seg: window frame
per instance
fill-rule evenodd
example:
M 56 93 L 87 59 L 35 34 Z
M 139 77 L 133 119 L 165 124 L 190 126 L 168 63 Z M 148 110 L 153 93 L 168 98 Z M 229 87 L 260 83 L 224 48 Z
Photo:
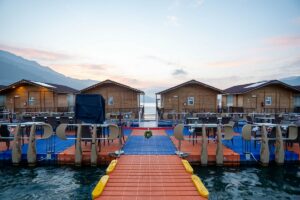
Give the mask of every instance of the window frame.
M 34 106 L 36 101 L 35 97 L 34 96 L 30 96 L 28 99 L 28 105 L 30 106 Z
M 114 97 L 113 96 L 109 96 L 107 102 L 107 103 L 109 106 L 113 106 L 114 104 Z
M 187 97 L 187 105 L 190 106 L 194 106 L 195 102 L 195 100 L 194 96 L 191 96 Z M 192 103 L 191 104 L 191 102 L 192 102 Z
M 294 100 L 293 98 L 294 102 L 294 107 L 300 107 L 300 96 L 294 96 Z
M 265 105 L 268 106 L 272 105 L 272 97 L 271 96 L 267 96 L 266 98 L 265 96 Z
M 233 98 L 234 100 L 233 95 L 227 95 L 227 96 L 226 100 L 227 104 L 228 107 L 233 106 Z M 230 100 L 230 101 L 229 102 L 229 100 Z

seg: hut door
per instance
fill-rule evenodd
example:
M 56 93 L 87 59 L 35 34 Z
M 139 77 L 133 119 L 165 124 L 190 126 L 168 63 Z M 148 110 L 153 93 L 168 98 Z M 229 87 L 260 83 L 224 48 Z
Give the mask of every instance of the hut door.
M 172 110 L 176 112 L 179 112 L 179 98 L 178 100 L 179 97 L 175 95 L 172 99 Z
M 22 109 L 21 101 L 20 100 L 20 96 L 16 96 L 18 95 L 14 96 L 13 101 L 13 108 L 14 112 L 17 112 L 21 107 Z

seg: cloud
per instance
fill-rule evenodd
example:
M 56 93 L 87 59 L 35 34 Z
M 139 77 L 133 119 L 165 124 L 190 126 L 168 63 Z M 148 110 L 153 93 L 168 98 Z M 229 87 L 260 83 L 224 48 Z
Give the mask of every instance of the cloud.
M 110 79 L 117 82 L 127 85 L 131 87 L 143 90 L 143 88 L 145 88 L 149 87 L 149 85 L 153 84 L 146 81 L 137 79 L 138 78 L 130 78 L 120 75 L 114 75 L 110 74 L 112 75 L 107 75 L 105 79 Z
M 105 64 L 77 64 L 77 66 L 83 67 L 85 69 L 93 71 L 101 71 L 106 70 L 110 68 L 114 68 L 114 66 L 113 65 Z
M 195 80 L 199 80 L 202 82 L 210 85 L 217 88 L 222 89 L 226 89 L 234 85 L 236 85 L 248 83 L 258 80 L 259 80 L 257 76 L 240 76 L 232 75 L 234 76 L 229 76 L 210 78 L 200 78 Z
M 166 60 L 166 59 L 161 58 L 157 56 L 147 55 L 148 56 L 144 56 L 144 58 L 159 62 L 165 65 L 172 66 L 178 66 L 178 64 L 174 62 Z
M 296 17 L 298 18 L 293 18 L 295 19 L 291 20 L 292 24 L 299 25 L 300 25 L 300 17 Z
M 265 42 L 266 44 L 274 46 L 299 46 L 300 44 L 300 36 L 282 36 L 280 37 L 274 37 L 266 39 Z
M 271 77 L 278 77 L 283 78 L 281 77 L 291 76 L 300 75 L 300 57 L 296 57 L 288 61 L 284 64 L 281 65 L 277 70 L 273 70 L 272 76 L 270 76 L 270 79 L 275 79 Z
M 148 55 L 143 57 L 144 58 L 155 61 L 156 62 L 158 62 L 164 65 L 171 66 L 175 66 L 173 67 L 179 68 L 179 67 L 181 68 L 186 66 L 181 64 L 180 64 L 176 62 L 171 61 L 157 56 Z
M 232 67 L 247 66 L 256 64 L 260 64 L 269 61 L 274 61 L 267 58 L 241 58 L 243 59 L 230 60 L 216 61 L 207 63 L 208 66 L 213 67 L 221 67 L 228 68 Z
M 24 48 L 9 46 L 0 44 L 0 49 L 7 51 L 29 59 L 33 59 L 49 61 L 54 61 L 71 59 L 73 56 L 67 54 L 59 53 L 48 51 L 31 48 Z
M 167 23 L 171 25 L 176 27 L 180 26 L 179 21 L 178 23 L 178 18 L 176 16 L 172 15 L 168 16 L 167 17 Z
M 173 0 L 168 8 L 168 10 L 176 10 L 184 8 L 198 8 L 202 6 L 204 2 L 204 0 Z
M 181 69 L 175 69 L 172 74 L 174 76 L 183 76 L 187 75 L 187 72 L 185 70 Z
M 74 68 L 82 69 L 85 73 L 87 72 L 89 72 L 94 73 L 92 72 L 108 71 L 110 69 L 115 68 L 115 66 L 107 64 L 98 64 L 80 63 L 56 63 L 51 65 L 51 67 L 58 69 L 62 69 L 66 68 L 76 69 Z
M 195 5 L 196 7 L 200 7 L 204 4 L 204 0 L 195 0 Z
M 218 61 L 210 62 L 209 61 L 208 66 L 213 67 L 234 67 L 241 66 L 249 63 L 248 62 L 247 60 L 231 60 L 229 61 Z

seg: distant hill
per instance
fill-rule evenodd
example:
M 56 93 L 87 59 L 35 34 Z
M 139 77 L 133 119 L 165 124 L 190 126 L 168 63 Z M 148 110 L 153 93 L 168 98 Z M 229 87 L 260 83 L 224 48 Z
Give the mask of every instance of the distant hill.
M 77 89 L 82 89 L 98 82 L 94 80 L 82 80 L 68 77 L 49 68 L 50 67 L 42 66 L 35 61 L 31 61 L 15 55 L 6 51 L 0 50 L 0 85 L 7 85 L 20 80 L 25 79 L 44 82 L 51 83 L 55 83 L 65 85 Z
M 43 82 L 49 83 L 60 84 L 64 85 L 80 90 L 87 87 L 99 82 L 94 80 L 86 79 L 88 80 L 82 80 L 68 77 L 49 68 L 50 67 L 43 66 L 34 61 L 28 60 L 16 55 L 6 51 L 0 50 L 0 89 L 2 85 L 8 85 L 12 83 L 20 80 L 25 79 Z M 145 102 L 155 102 L 155 98 L 145 95 Z
M 300 85 L 300 76 L 291 76 L 293 77 L 288 77 L 281 79 L 281 81 L 290 85 L 297 86 L 295 85 Z
M 148 103 L 155 103 L 156 101 L 156 99 L 150 96 L 145 95 L 145 102 Z

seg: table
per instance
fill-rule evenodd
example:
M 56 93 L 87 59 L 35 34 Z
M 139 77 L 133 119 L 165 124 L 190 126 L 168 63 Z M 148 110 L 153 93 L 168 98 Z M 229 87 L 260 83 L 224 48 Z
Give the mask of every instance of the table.
M 276 132 L 274 136 L 274 134 L 272 134 L 273 129 L 277 127 L 278 124 L 268 123 L 255 123 L 251 126 L 253 127 L 252 130 L 253 134 L 254 132 L 254 137 L 256 140 L 257 136 L 259 136 L 262 134 L 258 134 L 258 131 L 260 131 L 260 127 L 264 126 L 268 128 L 272 128 L 271 129 L 267 129 L 268 134 L 268 138 L 269 137 L 273 138 L 276 137 Z M 287 131 L 287 129 L 289 125 L 287 124 L 279 124 L 281 128 L 285 131 Z M 256 149 L 256 142 L 254 144 Z
M 275 118 L 273 117 L 255 117 L 255 122 L 260 123 L 273 123 L 275 120 Z
M 195 123 L 198 119 L 197 117 L 190 117 L 186 118 L 186 120 L 187 124 L 191 124 Z
M 195 124 L 187 124 L 184 126 L 192 127 L 193 128 L 198 127 L 196 128 L 201 127 L 204 125 L 206 128 L 215 128 L 219 125 L 217 124 L 206 124 L 198 123 L 200 124 L 196 123 L 197 124 L 193 123 Z
M 210 128 L 207 130 L 206 131 L 207 137 L 209 136 L 209 129 L 211 129 L 213 130 L 213 133 L 215 138 L 216 136 L 216 131 L 215 133 L 214 129 L 218 127 L 218 124 L 186 124 L 185 126 L 188 127 L 190 127 L 189 132 L 191 132 L 193 139 L 197 136 L 195 130 L 197 128 L 202 128 L 203 126 L 204 125 L 205 127 L 206 128 Z M 194 139 L 193 141 L 193 146 L 194 144 Z M 202 129 L 201 130 L 202 132 Z

